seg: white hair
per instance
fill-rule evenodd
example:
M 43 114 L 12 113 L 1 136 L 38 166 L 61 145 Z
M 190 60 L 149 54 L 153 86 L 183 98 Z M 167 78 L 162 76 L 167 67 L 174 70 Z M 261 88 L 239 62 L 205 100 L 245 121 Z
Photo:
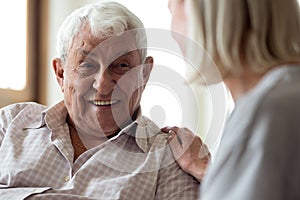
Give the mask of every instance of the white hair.
M 242 68 L 249 67 L 250 70 L 256 73 L 263 73 L 272 67 L 283 63 L 294 62 L 300 62 L 300 21 L 299 6 L 297 0 L 186 0 L 190 26 L 190 34 L 193 39 L 202 45 L 202 46 L 220 69 L 222 76 L 224 71 L 230 74 L 239 73 Z M 188 49 L 189 56 L 194 57 L 199 57 L 193 48 Z M 200 65 L 205 65 L 205 59 L 198 59 Z
M 146 35 L 143 24 L 140 19 L 124 6 L 116 2 L 112 1 L 99 1 L 99 2 L 87 5 L 72 12 L 65 20 L 60 27 L 57 36 L 57 43 L 56 50 L 59 58 L 65 61 L 67 54 L 72 43 L 74 38 L 78 33 L 84 25 L 88 24 L 92 34 L 97 37 L 106 38 L 116 35 L 128 30 L 139 29 L 134 33 L 138 34 L 136 36 L 137 41 L 142 47 L 146 47 L 147 43 Z M 146 56 L 146 48 L 142 48 L 140 51 L 142 60 L 145 60 Z

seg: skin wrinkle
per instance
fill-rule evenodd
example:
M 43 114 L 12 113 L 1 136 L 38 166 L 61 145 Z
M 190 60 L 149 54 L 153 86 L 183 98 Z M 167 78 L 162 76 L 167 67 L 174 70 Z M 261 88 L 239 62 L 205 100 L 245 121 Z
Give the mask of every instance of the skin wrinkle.
M 153 59 L 149 56 L 146 60 L 146 66 L 141 66 L 141 56 L 139 50 L 127 50 L 135 47 L 135 39 L 132 35 L 126 36 L 120 36 L 103 40 L 91 35 L 90 30 L 81 30 L 75 37 L 63 68 L 64 72 L 63 83 L 61 86 L 64 93 L 66 105 L 69 111 L 71 123 L 76 124 L 76 129 L 80 138 L 85 146 L 90 147 L 98 145 L 107 136 L 114 134 L 119 131 L 121 127 L 127 124 L 132 120 L 131 117 L 138 108 L 140 103 L 142 93 L 144 89 L 152 68 Z M 120 64 L 125 63 L 133 68 L 127 73 L 123 75 L 116 74 L 109 69 L 106 69 L 112 65 Z M 117 100 L 118 102 L 111 107 L 97 106 L 93 104 L 93 100 L 100 100 L 104 101 Z M 125 54 L 117 58 L 113 57 L 121 54 Z M 86 63 L 92 66 L 85 67 Z M 90 27 L 84 26 L 85 29 Z

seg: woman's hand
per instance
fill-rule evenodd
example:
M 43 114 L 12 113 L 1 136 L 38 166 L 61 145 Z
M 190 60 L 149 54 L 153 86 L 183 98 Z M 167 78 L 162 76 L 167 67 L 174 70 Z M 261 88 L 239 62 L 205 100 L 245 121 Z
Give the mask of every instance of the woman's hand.
M 172 152 L 175 159 L 181 168 L 186 172 L 197 178 L 200 183 L 205 173 L 210 160 L 211 156 L 207 147 L 202 141 L 199 136 L 196 135 L 186 128 L 170 127 L 166 127 L 161 129 L 164 133 L 165 132 L 169 134 L 168 141 Z

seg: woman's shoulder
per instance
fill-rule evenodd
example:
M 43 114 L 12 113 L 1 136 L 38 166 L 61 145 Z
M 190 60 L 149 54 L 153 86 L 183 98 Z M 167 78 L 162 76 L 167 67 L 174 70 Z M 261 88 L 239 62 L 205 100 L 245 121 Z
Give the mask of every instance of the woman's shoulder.
M 270 115 L 278 114 L 281 116 L 291 116 L 300 112 L 300 80 L 295 82 L 291 81 L 281 80 L 271 89 L 269 90 L 261 100 L 259 104 L 259 108 L 257 111 L 261 113 L 262 112 L 266 112 L 270 113 Z

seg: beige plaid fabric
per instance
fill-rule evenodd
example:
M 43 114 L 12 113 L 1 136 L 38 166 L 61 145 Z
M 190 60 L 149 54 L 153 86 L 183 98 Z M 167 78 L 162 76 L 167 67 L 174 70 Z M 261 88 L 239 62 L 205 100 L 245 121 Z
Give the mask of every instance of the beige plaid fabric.
M 102 144 L 83 153 L 77 160 L 73 161 L 73 150 L 69 134 L 69 129 L 66 123 L 67 112 L 63 102 L 49 108 L 35 103 L 25 103 L 10 105 L 0 110 L 0 199 L 18 200 L 23 199 L 45 199 L 49 200 L 54 199 L 72 200 L 87 199 L 141 199 L 145 200 L 152 199 L 197 199 L 199 184 L 195 179 L 181 170 L 174 160 L 169 148 L 166 144 L 166 134 L 161 133 L 158 127 L 148 119 L 142 116 L 125 128 L 116 136 Z

